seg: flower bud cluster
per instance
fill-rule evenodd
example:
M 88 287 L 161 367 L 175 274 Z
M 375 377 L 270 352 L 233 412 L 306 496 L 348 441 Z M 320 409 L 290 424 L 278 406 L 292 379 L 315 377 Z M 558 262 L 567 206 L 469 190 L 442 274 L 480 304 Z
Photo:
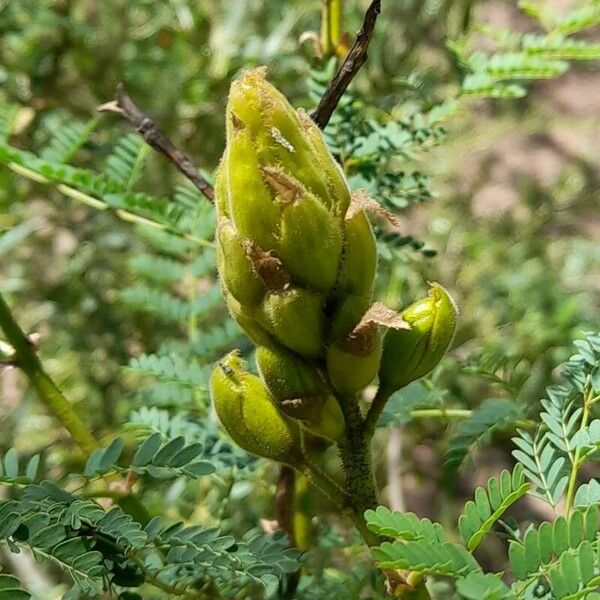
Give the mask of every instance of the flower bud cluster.
M 264 68 L 248 71 L 232 84 L 226 114 L 227 145 L 215 179 L 216 196 L 218 268 L 229 311 L 257 346 L 256 357 L 260 378 L 244 372 L 239 357 L 231 355 L 214 370 L 211 389 L 219 418 L 234 439 L 249 451 L 285 462 L 297 461 L 299 427 L 315 435 L 335 440 L 344 433 L 344 418 L 337 398 L 353 396 L 379 376 L 388 389 L 426 372 L 438 361 L 450 342 L 435 337 L 454 329 L 454 323 L 439 326 L 445 316 L 413 319 L 417 327 L 409 331 L 414 311 L 401 316 L 372 300 L 377 260 L 376 245 L 365 202 L 352 198 L 342 171 L 326 147 L 321 132 L 305 112 L 293 109 L 284 96 L 266 81 Z M 276 430 L 281 437 L 279 451 L 270 439 Z M 438 285 L 431 293 L 446 295 Z

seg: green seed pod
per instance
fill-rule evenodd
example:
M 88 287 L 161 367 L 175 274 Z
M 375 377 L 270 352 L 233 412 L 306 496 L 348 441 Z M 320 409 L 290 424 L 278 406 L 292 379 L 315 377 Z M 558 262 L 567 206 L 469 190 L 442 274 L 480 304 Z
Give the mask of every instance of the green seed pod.
M 325 323 L 325 317 L 322 307 L 322 300 L 320 296 L 300 288 L 291 288 L 283 292 L 267 294 L 261 306 L 257 312 L 257 320 L 279 343 L 294 352 L 308 358 L 315 358 L 321 355 L 323 350 Z
M 337 284 L 337 290 L 339 294 L 351 294 L 371 298 L 377 263 L 377 251 L 375 239 L 370 223 L 364 210 L 352 211 L 352 205 L 344 222 L 345 234 L 344 256 Z
M 375 326 L 365 337 L 365 340 L 346 340 L 339 342 L 335 342 L 328 347 L 326 359 L 328 375 L 332 384 L 338 392 L 344 395 L 351 395 L 366 387 L 377 375 L 382 353 L 382 336 Z
M 350 194 L 346 180 L 340 165 L 335 161 L 326 145 L 320 129 L 305 111 L 301 107 L 297 111 L 306 138 L 311 147 L 312 151 L 320 164 L 332 165 L 336 168 L 329 168 L 323 172 L 327 178 L 331 196 L 337 200 L 331 208 L 335 214 L 341 217 L 345 215 L 350 203 Z
M 329 379 L 336 390 L 343 395 L 352 395 L 365 387 L 376 377 L 382 353 L 382 328 L 399 329 L 409 327 L 399 314 L 377 301 L 366 311 L 356 326 L 344 337 L 333 341 L 327 349 L 326 362 Z
M 432 284 L 428 296 L 414 303 L 402 312 L 402 316 L 411 328 L 407 330 L 389 331 L 385 339 L 379 374 L 381 389 L 390 394 L 430 372 L 439 362 L 450 345 L 456 328 L 457 310 L 453 301 L 445 289 L 437 284 Z
M 229 205 L 230 215 L 236 229 L 242 237 L 250 239 L 263 248 L 268 249 L 274 248 L 279 228 L 280 208 L 273 200 L 272 193 L 263 180 L 255 150 L 255 143 L 244 124 L 240 124 L 227 141 L 227 151 L 224 157 L 225 183 L 229 196 Z
M 227 355 L 214 369 L 210 381 L 211 394 L 217 414 L 224 427 L 235 442 L 247 451 L 260 456 L 295 466 L 300 466 L 303 462 L 301 435 L 299 427 L 294 421 L 282 415 L 272 402 L 267 390 L 259 378 L 244 371 L 244 363 L 236 352 Z
M 337 307 L 331 321 L 331 327 L 328 337 L 330 341 L 336 341 L 345 338 L 354 329 L 368 309 L 371 303 L 371 297 L 358 296 L 349 294 L 342 297 L 341 301 Z
M 302 359 L 280 347 L 276 349 L 260 346 L 256 351 L 256 361 L 259 372 L 269 391 L 282 412 L 292 418 L 299 420 L 307 430 L 318 436 L 334 440 L 338 439 L 344 431 L 344 418 L 340 406 L 322 376 L 315 367 Z
M 307 189 L 315 194 L 330 208 L 347 200 L 336 197 L 327 173 L 338 169 L 330 155 L 326 155 L 327 160 L 315 153 L 296 112 L 282 94 L 266 81 L 264 67 L 247 71 L 232 84 L 229 97 L 228 113 L 233 114 L 248 128 L 254 143 L 254 151 L 260 163 L 265 166 L 276 166 L 292 175 Z M 347 190 L 345 196 L 349 194 Z
M 339 222 L 312 194 L 299 190 L 295 199 L 284 204 L 281 222 L 280 238 L 277 248 L 278 255 L 285 267 L 286 272 L 298 283 L 317 291 L 328 291 L 335 286 L 342 255 L 342 230 Z M 285 175 L 279 171 L 263 169 L 266 180 L 281 180 Z
M 254 311 L 249 307 L 244 307 L 230 294 L 225 289 L 224 292 L 227 306 L 231 315 L 238 324 L 256 345 L 268 345 L 274 343 L 274 339 L 270 335 L 258 322 L 254 316 Z
M 311 396 L 320 396 L 330 392 L 322 376 L 313 365 L 281 347 L 271 347 L 261 346 L 256 349 L 255 357 L 258 370 L 269 391 L 277 403 L 287 400 L 291 400 Z
M 313 414 L 301 422 L 306 430 L 315 435 L 324 438 L 335 441 L 341 438 L 345 430 L 345 426 L 344 415 L 338 402 L 333 395 L 328 395 L 324 397 L 310 397 L 303 399 L 304 404 L 313 404 Z
M 241 304 L 254 306 L 260 303 L 265 294 L 265 286 L 254 270 L 243 241 L 229 220 L 221 219 L 218 226 L 217 235 L 217 257 L 219 273 L 227 289 Z
M 226 183 L 225 168 L 225 164 L 228 162 L 227 157 L 227 149 L 216 170 L 215 175 L 214 187 L 215 193 L 215 201 L 217 214 L 223 217 L 229 217 L 229 196 Z

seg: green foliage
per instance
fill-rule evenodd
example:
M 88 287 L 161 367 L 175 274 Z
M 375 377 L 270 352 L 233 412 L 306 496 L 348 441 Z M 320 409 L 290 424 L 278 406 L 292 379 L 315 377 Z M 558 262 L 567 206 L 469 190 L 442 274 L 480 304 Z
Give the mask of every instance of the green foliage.
M 104 475 L 111 471 L 125 474 L 131 472 L 141 475 L 147 473 L 156 478 L 177 477 L 182 476 L 194 478 L 200 477 L 214 473 L 215 467 L 211 462 L 198 459 L 205 454 L 201 443 L 186 444 L 184 436 L 176 437 L 163 443 L 161 434 L 157 432 L 144 439 L 137 449 L 129 467 L 122 467 L 117 464 L 124 448 L 124 443 L 121 438 L 117 438 L 106 448 L 96 450 L 90 456 L 85 467 L 85 475 L 89 477 L 97 475 Z
M 600 540 L 598 533 L 600 514 L 600 488 L 597 478 L 577 487 L 579 468 L 597 452 L 597 420 L 590 417 L 599 398 L 596 375 L 600 359 L 600 339 L 597 333 L 587 333 L 584 339 L 573 342 L 577 352 L 562 367 L 562 383 L 547 389 L 548 397 L 541 402 L 542 410 L 533 433 L 523 430 L 513 439 L 518 448 L 512 452 L 518 462 L 512 471 L 505 470 L 474 491 L 474 499 L 467 502 L 458 521 L 458 528 L 467 548 L 450 541 L 445 527 L 409 513 L 392 512 L 382 506 L 364 513 L 369 529 L 384 538 L 394 538 L 393 542 L 385 541 L 372 551 L 380 568 L 408 569 L 424 574 L 450 577 L 455 580 L 456 591 L 462 598 L 517 599 L 546 598 L 550 600 L 589 598 L 591 592 L 600 589 Z M 498 522 L 510 533 L 508 553 L 512 575 L 516 580 L 510 589 L 499 574 L 487 573 L 472 554 Z M 545 501 L 556 511 L 563 506 L 565 512 L 554 520 L 530 526 L 523 532 L 502 522 L 503 514 L 528 493 Z
M 383 506 L 379 506 L 376 510 L 368 510 L 365 514 L 369 529 L 380 536 L 392 537 L 407 541 L 416 540 L 420 540 L 440 542 L 446 541 L 446 536 L 443 527 L 437 523 L 432 523 L 428 518 L 420 519 L 415 515 L 411 513 L 403 513 L 393 512 Z
M 513 426 L 519 415 L 518 407 L 511 400 L 500 398 L 492 398 L 485 401 L 473 411 L 471 415 L 457 426 L 455 436 L 450 440 L 448 452 L 446 458 L 446 465 L 453 470 L 461 464 L 473 446 L 489 438 L 493 432 Z
M 563 367 L 563 383 L 547 388 L 547 398 L 542 400 L 541 423 L 534 435 L 519 429 L 519 436 L 513 439 L 518 448 L 513 454 L 523 465 L 527 476 L 536 487 L 534 494 L 555 507 L 570 484 L 568 502 L 572 503 L 576 475 L 581 466 L 592 457 L 599 447 L 600 430 L 598 420 L 589 417 L 598 398 L 596 374 L 600 360 L 600 339 L 597 334 L 589 332 L 584 339 L 575 342 L 578 353 L 572 356 Z
M 600 12 L 594 1 L 559 18 L 548 3 L 543 2 L 519 2 L 521 8 L 547 31 L 543 34 L 499 35 L 498 31 L 487 29 L 498 40 L 509 38 L 512 47 L 508 52 L 501 48 L 494 52 L 468 51 L 468 39 L 460 39 L 449 44 L 450 49 L 465 75 L 460 88 L 460 95 L 467 97 L 502 98 L 520 98 L 527 94 L 526 84 L 531 81 L 558 77 L 570 68 L 567 61 L 597 59 L 600 55 L 600 46 L 596 43 L 568 37 L 596 24 L 600 19 Z
M 112 180 L 119 183 L 124 191 L 129 191 L 133 186 L 141 177 L 144 171 L 145 161 L 149 151 L 149 147 L 144 142 L 142 138 L 138 135 L 132 133 L 126 135 L 118 141 L 113 150 L 106 160 L 106 173 Z
M 531 529 L 526 533 L 522 542 L 512 541 L 509 550 L 509 556 L 512 569 L 518 579 L 517 589 L 524 589 L 533 582 L 543 577 L 547 578 L 554 598 L 583 598 L 589 592 L 597 589 L 599 582 L 594 570 L 598 559 L 598 507 L 593 508 L 575 510 L 569 517 L 560 517 L 552 524 L 545 522 L 537 529 Z
M 38 470 L 40 460 L 40 456 L 37 454 L 28 459 L 25 465 L 19 465 L 20 461 L 17 453 L 15 449 L 11 447 L 0 460 L 0 483 L 17 485 L 32 482 L 36 477 Z
M 31 484 L 24 489 L 21 500 L 0 501 L 0 538 L 12 548 L 26 545 L 41 561 L 49 561 L 69 575 L 80 592 L 93 597 L 106 588 L 107 583 L 117 587 L 138 587 L 145 582 L 176 595 L 185 596 L 200 579 L 221 592 L 223 597 L 232 597 L 242 586 L 252 584 L 273 590 L 285 574 L 297 568 L 298 551 L 283 548 L 284 540 L 279 536 L 257 535 L 245 542 L 220 534 L 218 530 L 174 524 L 165 527 L 159 520 L 153 519 L 144 527 L 118 506 L 105 510 L 92 500 L 81 498 L 66 492 L 47 481 L 37 485 Z M 137 463 L 143 461 L 138 455 Z
M 487 489 L 479 487 L 475 490 L 474 501 L 468 501 L 464 508 L 464 514 L 459 518 L 458 527 L 469 551 L 473 551 L 480 544 L 482 539 L 510 506 L 527 493 L 529 485 L 525 480 L 525 476 L 521 465 L 517 465 L 511 474 L 508 470 L 503 470 L 498 478 L 493 477 L 488 480 Z
M 485 574 L 475 571 L 457 580 L 456 588 L 461 597 L 467 600 L 512 600 L 514 597 L 507 585 L 497 576 L 493 574 Z
M 41 157 L 47 161 L 53 163 L 68 163 L 79 149 L 85 144 L 91 133 L 96 127 L 98 123 L 98 119 L 92 119 L 86 123 L 81 123 L 74 121 L 62 126 L 54 133 L 49 142 L 41 152 Z
M 479 568 L 474 558 L 462 546 L 449 542 L 442 542 L 434 543 L 430 540 L 420 540 L 397 544 L 385 542 L 373 550 L 373 556 L 381 568 L 387 568 L 408 569 L 428 574 L 452 576 L 461 576 L 475 571 Z
M 0 573 L 0 600 L 29 600 L 32 595 L 23 589 L 22 588 L 19 579 L 11 575 Z

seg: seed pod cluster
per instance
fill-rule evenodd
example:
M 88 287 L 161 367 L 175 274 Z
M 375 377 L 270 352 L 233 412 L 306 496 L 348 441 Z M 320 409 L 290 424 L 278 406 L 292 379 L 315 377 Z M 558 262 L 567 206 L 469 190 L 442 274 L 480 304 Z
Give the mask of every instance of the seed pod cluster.
M 352 197 L 341 169 L 327 149 L 319 129 L 305 112 L 293 109 L 284 96 L 266 81 L 264 68 L 248 71 L 232 83 L 226 114 L 227 145 L 215 178 L 218 268 L 227 304 L 234 318 L 257 345 L 256 359 L 260 377 L 240 372 L 239 358 L 228 357 L 228 369 L 236 374 L 232 380 L 220 365 L 214 369 L 212 391 L 219 416 L 233 438 L 246 449 L 263 456 L 276 454 L 273 445 L 266 449 L 244 439 L 250 425 L 235 423 L 235 418 L 248 419 L 254 403 L 265 408 L 267 401 L 280 419 L 279 429 L 286 452 L 296 453 L 292 423 L 315 435 L 335 440 L 344 432 L 344 418 L 336 397 L 354 395 L 381 374 L 382 354 L 387 364 L 392 360 L 383 339 L 387 330 L 402 334 L 409 325 L 400 316 L 372 300 L 377 260 L 376 244 L 365 203 Z M 432 360 L 422 358 L 413 373 L 424 369 Z

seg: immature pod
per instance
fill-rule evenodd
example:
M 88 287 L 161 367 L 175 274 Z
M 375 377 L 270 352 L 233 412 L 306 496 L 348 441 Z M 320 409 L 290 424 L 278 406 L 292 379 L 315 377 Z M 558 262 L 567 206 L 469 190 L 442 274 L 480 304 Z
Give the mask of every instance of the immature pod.
M 243 240 L 236 231 L 232 223 L 225 219 L 220 219 L 217 231 L 217 261 L 220 275 L 227 289 L 241 304 L 253 306 L 258 305 L 264 296 L 265 292 L 265 286 L 255 271 L 249 257 Z
M 297 113 L 282 94 L 265 80 L 265 68 L 260 68 L 247 71 L 232 84 L 229 97 L 228 111 L 236 115 L 238 119 L 246 125 L 253 139 L 255 156 L 263 166 L 276 166 L 294 176 L 300 183 L 318 197 L 330 208 L 340 202 L 347 202 L 346 198 L 337 198 L 331 185 L 328 173 L 338 168 L 331 156 L 324 157 L 315 153 Z
M 380 388 L 387 393 L 392 393 L 430 372 L 439 362 L 448 348 L 454 335 L 458 313 L 455 304 L 445 289 L 437 284 L 432 284 L 428 296 L 414 303 L 402 312 L 402 316 L 411 328 L 407 330 L 388 331 L 385 339 L 379 374 Z
M 377 301 L 364 314 L 357 325 L 346 336 L 331 343 L 327 350 L 326 361 L 329 378 L 332 384 L 338 392 L 344 395 L 352 395 L 365 387 L 376 377 L 382 353 L 382 329 L 399 329 L 409 327 L 399 314 Z
M 306 429 L 316 435 L 334 440 L 339 438 L 344 430 L 344 417 L 338 402 L 316 367 L 297 356 L 280 347 L 259 347 L 256 351 L 256 361 L 259 372 L 269 391 L 282 412 L 292 418 L 299 420 Z
M 215 201 L 217 214 L 221 217 L 229 217 L 229 195 L 228 193 L 224 166 L 227 162 L 227 149 L 220 161 L 215 173 L 214 187 L 215 193 Z
M 341 341 L 335 342 L 328 347 L 326 357 L 328 374 L 332 384 L 338 392 L 344 395 L 351 395 L 366 387 L 377 375 L 382 354 L 382 334 L 375 325 L 371 329 L 358 339 L 347 338 Z
M 262 327 L 254 316 L 255 311 L 251 308 L 245 307 L 238 302 L 226 289 L 224 293 L 227 307 L 231 315 L 238 324 L 255 344 L 260 345 L 268 345 L 274 343 L 273 337 Z
M 308 114 L 301 107 L 297 111 L 300 122 L 304 130 L 305 137 L 310 145 L 313 153 L 319 163 L 325 165 L 331 165 L 335 168 L 327 168 L 323 172 L 327 179 L 331 197 L 337 199 L 331 207 L 335 214 L 342 217 L 345 215 L 350 203 L 350 192 L 343 172 L 340 165 L 332 156 L 326 144 L 320 129 Z
M 277 253 L 290 277 L 299 284 L 317 291 L 328 291 L 335 286 L 341 259 L 343 240 L 340 220 L 330 213 L 318 199 L 298 182 L 279 169 L 271 167 L 261 169 L 265 179 L 272 189 L 282 208 L 279 240 L 276 247 Z
M 230 216 L 236 229 L 243 238 L 250 239 L 261 247 L 267 250 L 274 248 L 279 228 L 280 208 L 273 200 L 272 192 L 264 182 L 259 165 L 254 142 L 247 127 L 243 122 L 237 120 L 227 141 L 227 148 L 222 165 L 225 175 L 225 183 L 228 194 Z M 228 117 L 235 120 L 235 114 Z
M 338 294 L 352 294 L 357 296 L 370 297 L 372 293 L 377 264 L 377 251 L 375 238 L 370 223 L 364 210 L 355 210 L 352 204 L 344 221 L 345 239 L 343 259 L 337 284 Z
M 377 261 L 376 243 L 370 223 L 364 210 L 356 210 L 355 205 L 352 204 L 344 221 L 345 238 L 342 262 L 337 281 L 333 303 L 334 307 L 328 338 L 332 341 L 340 340 L 346 337 L 357 325 L 371 304 Z
M 360 296 L 348 294 L 341 297 L 331 320 L 328 338 L 331 342 L 343 339 L 350 334 L 355 327 L 356 327 L 371 305 L 371 296 Z
M 303 462 L 301 434 L 298 424 L 283 415 L 274 405 L 265 386 L 259 378 L 244 371 L 244 363 L 237 353 L 233 352 L 225 357 L 214 369 L 210 381 L 211 394 L 217 414 L 222 424 L 234 441 L 248 452 L 293 466 L 300 466 Z
M 300 357 L 279 346 L 261 346 L 256 349 L 255 355 L 258 371 L 274 399 L 279 403 L 283 401 L 311 396 L 319 396 L 328 393 L 328 387 L 323 377 L 318 371 L 316 367 Z
M 291 288 L 280 293 L 268 293 L 257 313 L 257 320 L 281 345 L 302 356 L 310 358 L 315 358 L 321 355 L 324 341 L 325 317 L 322 307 L 322 301 L 321 296 L 300 288 Z

